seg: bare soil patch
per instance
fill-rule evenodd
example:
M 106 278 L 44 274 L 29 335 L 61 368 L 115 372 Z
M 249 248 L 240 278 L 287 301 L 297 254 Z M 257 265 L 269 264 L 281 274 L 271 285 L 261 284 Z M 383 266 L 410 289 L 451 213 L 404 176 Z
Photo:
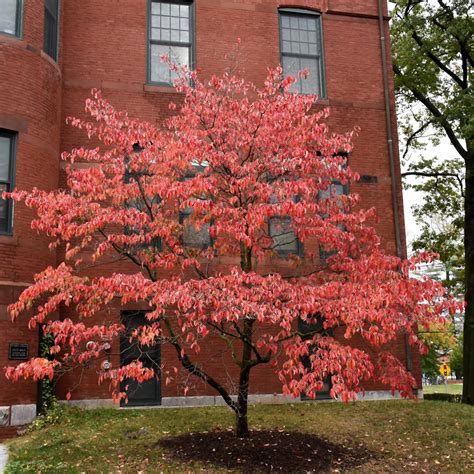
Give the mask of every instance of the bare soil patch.
M 245 473 L 278 471 L 289 472 L 315 472 L 344 471 L 362 466 L 370 460 L 375 458 L 375 454 L 371 452 L 362 446 L 353 446 L 337 445 L 310 433 L 305 433 L 279 430 L 269 431 L 252 431 L 250 437 L 245 439 L 236 438 L 235 434 L 230 431 L 215 431 L 204 433 L 189 433 L 174 437 L 162 438 L 157 444 L 168 451 L 174 459 L 183 462 L 191 462 L 196 461 L 233 470 L 237 469 Z

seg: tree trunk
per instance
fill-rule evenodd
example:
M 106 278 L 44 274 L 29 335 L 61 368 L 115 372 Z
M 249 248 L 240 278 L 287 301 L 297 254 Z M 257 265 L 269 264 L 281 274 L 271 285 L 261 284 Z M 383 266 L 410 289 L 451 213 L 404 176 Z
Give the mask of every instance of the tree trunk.
M 465 310 L 464 331 L 463 364 L 463 370 L 464 380 L 462 401 L 467 404 L 474 405 L 474 141 L 468 140 L 467 146 L 468 150 L 468 155 L 466 161 L 465 209 L 465 232 L 464 236 L 465 252 L 465 285 L 466 289 L 465 298 L 467 305 Z
M 239 389 L 237 405 L 236 418 L 236 435 L 240 438 L 244 438 L 249 437 L 248 416 L 248 397 L 249 383 L 250 369 L 247 367 L 241 370 L 239 381 Z
M 239 386 L 236 416 L 236 435 L 240 438 L 245 438 L 249 436 L 248 419 L 247 415 L 248 409 L 248 399 L 251 364 L 251 360 L 252 350 L 251 346 L 252 336 L 253 319 L 244 319 L 243 342 L 243 349 L 240 374 L 239 379 Z

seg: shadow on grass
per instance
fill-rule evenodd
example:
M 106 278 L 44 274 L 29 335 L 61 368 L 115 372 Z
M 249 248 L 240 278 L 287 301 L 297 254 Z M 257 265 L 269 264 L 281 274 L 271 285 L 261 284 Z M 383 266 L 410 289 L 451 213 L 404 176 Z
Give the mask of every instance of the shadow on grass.
M 238 440 L 232 431 L 213 431 L 215 432 L 193 433 L 161 439 L 157 444 L 168 451 L 174 461 L 183 462 L 191 462 L 196 461 L 211 464 L 217 467 L 240 470 L 244 472 L 278 471 L 291 472 L 298 472 L 338 470 L 343 471 L 361 466 L 376 456 L 363 447 L 353 447 L 334 444 L 311 434 L 297 432 L 279 431 L 252 431 L 250 438 Z

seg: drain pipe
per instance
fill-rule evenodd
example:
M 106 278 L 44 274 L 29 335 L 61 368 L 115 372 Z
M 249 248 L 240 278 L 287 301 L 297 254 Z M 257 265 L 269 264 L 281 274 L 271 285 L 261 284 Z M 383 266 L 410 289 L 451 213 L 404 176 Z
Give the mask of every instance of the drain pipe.
M 396 243 L 396 253 L 399 258 L 403 257 L 401 238 L 400 220 L 397 190 L 397 183 L 395 169 L 395 158 L 393 137 L 392 116 L 389 87 L 387 57 L 387 53 L 384 18 L 383 12 L 384 0 L 378 0 L 378 13 L 382 62 L 383 83 L 384 91 L 385 113 L 386 120 L 387 138 L 391 179 L 392 203 L 394 218 L 394 223 Z M 407 370 L 411 372 L 413 368 L 413 361 L 411 348 L 409 342 L 408 335 L 405 331 L 404 337 L 405 341 L 406 365 Z
M 384 0 L 378 0 L 378 11 L 381 47 L 384 94 L 386 122 L 389 158 L 392 190 L 392 203 L 394 216 L 394 220 L 396 243 L 396 252 L 398 257 L 402 258 L 402 250 L 400 224 L 398 199 L 397 198 L 397 184 L 395 170 L 395 165 L 392 120 L 391 113 L 391 104 L 390 100 L 387 59 L 387 54 L 383 8 Z

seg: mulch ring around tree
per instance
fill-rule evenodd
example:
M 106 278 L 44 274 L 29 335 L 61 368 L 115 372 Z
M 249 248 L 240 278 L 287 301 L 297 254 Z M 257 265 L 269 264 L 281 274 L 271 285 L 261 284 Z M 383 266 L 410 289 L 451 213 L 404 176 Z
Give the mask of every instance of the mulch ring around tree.
M 246 472 L 266 472 L 270 471 L 301 472 L 342 471 L 359 467 L 375 457 L 375 455 L 363 447 L 354 447 L 335 444 L 308 433 L 292 432 L 280 430 L 272 431 L 252 431 L 249 438 L 240 439 L 235 436 L 234 432 L 229 430 L 198 433 L 190 433 L 180 436 L 161 439 L 157 444 L 167 450 L 175 461 L 192 462 L 201 462 L 219 467 Z

